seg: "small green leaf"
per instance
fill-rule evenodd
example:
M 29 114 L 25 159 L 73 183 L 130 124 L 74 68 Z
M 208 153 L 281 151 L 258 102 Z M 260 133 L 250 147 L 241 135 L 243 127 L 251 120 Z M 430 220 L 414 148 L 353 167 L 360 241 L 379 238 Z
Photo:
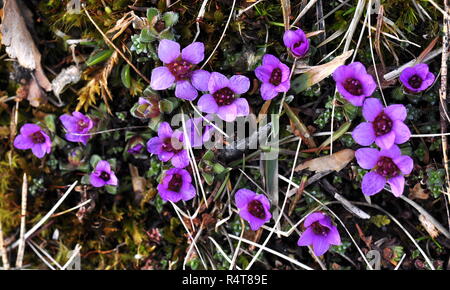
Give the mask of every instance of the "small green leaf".
M 115 186 L 106 185 L 105 188 L 106 191 L 110 194 L 111 194 L 115 195 L 117 192 L 117 187 Z
M 225 170 L 225 169 L 220 163 L 216 163 L 213 165 L 213 169 L 215 173 L 220 174 L 224 172 Z
M 102 159 L 99 155 L 93 154 L 95 155 L 92 155 L 90 159 L 90 163 L 93 168 L 95 168 L 97 164 L 101 159 L 102 161 Z
M 45 116 L 44 121 L 48 129 L 52 132 L 56 132 L 55 122 L 56 116 L 52 114 L 50 114 Z
M 124 65 L 121 71 L 121 79 L 123 84 L 126 88 L 130 88 L 131 84 L 130 66 L 127 64 L 125 65 Z
M 149 43 L 155 40 L 156 38 L 151 32 L 148 28 L 145 28 L 141 31 L 139 40 L 142 42 Z
M 87 67 L 88 66 L 92 66 L 102 62 L 110 58 L 114 51 L 113 49 L 108 49 L 110 50 L 105 50 L 98 52 L 93 55 L 92 54 L 86 62 Z
M 168 12 L 164 13 L 163 18 L 164 24 L 165 22 L 166 27 L 171 27 L 175 25 L 178 21 L 179 16 L 178 13 L 169 11 L 171 12 Z
M 148 8 L 147 11 L 146 15 L 149 22 L 151 23 L 154 17 L 160 14 L 159 10 L 156 8 L 151 7 L 153 8 Z
M 205 181 L 208 185 L 212 185 L 212 184 L 214 180 L 214 176 L 212 174 L 206 173 L 202 173 L 203 178 L 204 176 Z

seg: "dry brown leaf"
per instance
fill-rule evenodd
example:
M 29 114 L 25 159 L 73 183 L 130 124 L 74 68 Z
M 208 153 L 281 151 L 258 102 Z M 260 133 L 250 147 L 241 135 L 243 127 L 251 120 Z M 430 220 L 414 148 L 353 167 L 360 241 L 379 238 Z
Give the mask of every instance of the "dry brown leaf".
M 426 190 L 422 188 L 419 182 L 414 187 L 410 189 L 410 193 L 408 197 L 411 199 L 418 199 L 425 200 L 429 198 L 429 194 L 424 191 Z
M 146 188 L 146 179 L 139 175 L 138 168 L 134 166 L 131 164 L 129 164 L 129 167 L 132 180 L 132 184 L 133 192 L 139 194 L 144 192 Z
M 421 214 L 419 217 L 419 221 L 420 221 L 422 225 L 428 233 L 432 238 L 436 238 L 439 234 L 439 232 L 435 226 L 434 225 L 434 224 L 429 221 L 428 220 L 425 216 Z
M 349 162 L 353 160 L 354 156 L 354 151 L 350 149 L 345 149 L 330 155 L 324 156 L 309 160 L 301 164 L 295 168 L 295 171 L 299 171 L 304 169 L 308 169 L 317 172 L 321 172 L 330 170 L 339 171 L 343 169 Z
M 1 29 L 2 37 L 2 42 L 6 47 L 6 51 L 9 57 L 16 59 L 20 65 L 35 72 L 36 79 L 40 86 L 47 91 L 51 91 L 52 88 L 50 83 L 43 71 L 41 64 L 41 55 L 37 47 L 34 42 L 25 22 L 24 14 L 27 14 L 27 10 L 26 6 L 22 5 L 19 6 L 18 0 L 4 0 L 3 13 Z

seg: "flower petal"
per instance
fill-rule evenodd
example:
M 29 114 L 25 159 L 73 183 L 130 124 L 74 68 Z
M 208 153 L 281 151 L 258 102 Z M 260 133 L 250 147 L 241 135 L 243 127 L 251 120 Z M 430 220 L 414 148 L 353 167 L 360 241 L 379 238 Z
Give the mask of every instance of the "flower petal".
M 217 111 L 217 115 L 223 120 L 227 122 L 232 122 L 236 119 L 237 115 L 237 107 L 233 102 L 232 104 L 224 106 L 220 106 Z
M 181 53 L 182 55 L 182 59 L 187 61 L 193 64 L 197 64 L 201 62 L 204 58 L 204 44 L 201 42 L 194 42 L 184 48 Z
M 150 85 L 152 89 L 157 90 L 164 90 L 168 88 L 175 82 L 175 78 L 172 74 L 167 67 L 162 66 L 156 68 L 152 70 L 151 78 L 151 82 Z
M 325 218 L 326 216 L 321 212 L 315 212 L 310 214 L 306 217 L 306 218 L 304 222 L 304 226 L 307 227 L 308 227 L 315 222 Z
M 212 72 L 210 77 L 208 85 L 208 89 L 211 94 L 215 93 L 216 91 L 229 86 L 229 81 L 227 77 L 220 73 L 216 72 Z
M 328 243 L 332 244 L 333 245 L 341 245 L 341 240 L 340 235 L 335 225 L 330 228 L 329 234 L 328 232 L 327 239 Z
M 37 157 L 40 158 L 44 157 L 44 156 L 46 153 L 47 149 L 45 144 L 35 144 L 31 149 L 33 154 Z
M 95 187 L 101 187 L 105 185 L 106 184 L 105 181 L 95 174 L 95 172 L 90 175 L 90 184 Z
M 173 131 L 169 123 L 167 122 L 163 122 L 159 125 L 158 132 L 158 136 L 161 138 L 171 138 L 173 133 Z
M 411 135 L 410 129 L 409 129 L 407 125 L 405 125 L 402 121 L 398 120 L 394 121 L 392 129 L 395 133 L 395 143 L 397 144 L 401 144 L 406 142 L 410 139 Z
M 362 110 L 363 117 L 364 117 L 366 121 L 371 122 L 373 122 L 378 115 L 382 112 L 383 112 L 383 108 L 384 108 L 380 100 L 375 98 L 366 98 L 364 102 Z
M 202 91 L 207 91 L 208 89 L 208 84 L 210 77 L 211 74 L 207 71 L 203 70 L 197 70 L 193 72 L 191 76 L 191 82 L 192 84 L 197 90 Z
M 370 196 L 382 191 L 386 183 L 386 179 L 382 176 L 375 172 L 372 171 L 365 174 L 362 180 L 361 187 L 363 194 Z
M 330 246 L 330 245 L 327 240 L 326 237 L 321 236 L 317 236 L 313 241 L 313 249 L 314 253 L 316 256 L 320 256 L 326 253 L 328 250 Z
M 180 46 L 177 42 L 170 40 L 166 39 L 162 39 L 159 44 L 158 49 L 158 56 L 161 61 L 166 64 L 175 61 L 180 55 Z
M 237 116 L 241 117 L 242 116 L 246 116 L 250 113 L 248 101 L 244 98 L 239 98 L 235 100 L 233 104 L 236 105 L 237 109 Z
M 393 159 L 394 159 L 400 156 L 401 155 L 401 151 L 399 147 L 398 146 L 394 144 L 391 148 L 387 149 L 382 149 L 380 152 L 380 156 L 384 156 L 389 157 Z
M 363 146 L 368 146 L 372 144 L 375 140 L 376 138 L 375 131 L 374 131 L 372 123 L 366 122 L 364 122 L 360 124 L 352 131 L 352 136 L 356 143 Z
M 198 95 L 198 93 L 194 86 L 189 82 L 191 81 L 184 80 L 176 82 L 175 96 L 181 99 L 189 100 L 191 101 L 196 99 Z
M 268 100 L 272 99 L 278 95 L 278 93 L 276 89 L 275 90 L 275 86 L 269 83 L 264 83 L 261 85 L 260 92 L 263 100 Z
M 242 208 L 247 207 L 248 203 L 253 200 L 253 199 L 256 195 L 256 193 L 250 190 L 246 189 L 239 189 L 235 194 L 235 201 L 236 205 L 238 208 Z
M 407 111 L 404 105 L 398 104 L 392 104 L 394 105 L 387 106 L 384 110 L 384 111 L 389 117 L 392 121 L 399 120 L 399 121 L 403 121 L 406 119 L 407 115 Z
M 262 65 L 262 66 L 257 67 L 254 72 L 257 78 L 262 82 L 269 82 L 273 69 L 271 66 L 266 65 Z
M 276 57 L 273 55 L 269 54 L 265 54 L 263 57 L 262 62 L 263 65 L 269 65 L 273 67 L 278 67 L 279 63 L 280 65 L 280 60 Z
M 235 75 L 231 77 L 229 81 L 229 87 L 234 93 L 239 95 L 244 93 L 247 92 L 250 86 L 250 81 L 248 77 L 241 75 Z
M 312 244 L 316 236 L 311 228 L 307 228 L 301 235 L 297 243 L 298 246 L 307 246 Z
M 395 141 L 396 135 L 394 131 L 392 129 L 390 132 L 384 135 L 376 137 L 375 142 L 381 149 L 387 149 L 391 148 Z
M 174 155 L 171 159 L 171 161 L 172 165 L 176 168 L 184 168 L 189 165 L 189 159 L 187 150 L 184 149 Z
M 107 182 L 106 183 L 107 185 L 116 186 L 118 185 L 118 181 L 117 177 L 114 172 L 111 172 L 110 175 L 110 180 Z
M 300 36 L 292 30 L 288 30 L 284 33 L 283 37 L 283 41 L 285 46 L 289 48 L 299 41 L 300 40 Z
M 393 160 L 402 173 L 406 175 L 411 173 L 413 169 L 414 165 L 413 159 L 409 156 L 402 155 L 394 159 Z
M 375 167 L 377 162 L 379 158 L 379 152 L 377 149 L 371 148 L 361 148 L 357 150 L 356 149 L 355 156 L 360 167 L 364 169 L 371 169 Z
M 199 98 L 197 105 L 199 108 L 199 110 L 205 113 L 209 113 L 213 114 L 217 112 L 218 108 L 219 108 L 213 96 L 209 94 L 206 94 Z
M 391 188 L 392 193 L 397 197 L 401 196 L 403 194 L 405 182 L 405 179 L 403 175 L 399 175 L 397 176 L 392 178 L 388 180 L 388 182 Z
M 16 137 L 14 141 L 14 147 L 18 149 L 24 150 L 32 148 L 34 145 L 34 143 L 31 138 L 22 134 L 21 134 L 17 136 Z
M 191 183 L 190 186 L 186 189 L 181 192 L 181 199 L 185 201 L 186 201 L 190 200 L 196 196 L 196 192 L 195 188 Z

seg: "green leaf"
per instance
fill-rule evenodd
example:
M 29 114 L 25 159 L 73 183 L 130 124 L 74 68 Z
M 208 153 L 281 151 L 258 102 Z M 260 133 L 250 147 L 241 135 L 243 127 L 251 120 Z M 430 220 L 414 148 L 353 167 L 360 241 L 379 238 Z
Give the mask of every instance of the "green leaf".
M 121 71 L 121 79 L 123 84 L 126 88 L 130 88 L 131 84 L 130 66 L 127 64 L 125 65 L 124 65 Z
M 111 194 L 115 195 L 117 192 L 117 187 L 115 186 L 106 185 L 105 188 L 106 191 L 110 194 Z
M 99 155 L 93 154 L 95 155 L 92 155 L 90 159 L 90 163 L 93 168 L 95 168 L 97 164 L 101 159 L 102 161 L 102 159 Z
M 202 173 L 202 175 L 205 181 L 208 185 L 212 185 L 214 180 L 214 176 L 212 174 L 206 173 Z
M 46 126 L 52 133 L 56 132 L 55 122 L 56 116 L 52 114 L 50 114 L 45 116 L 44 121 L 46 125 Z
M 160 14 L 159 10 L 156 8 L 151 7 L 153 8 L 148 8 L 147 11 L 146 15 L 149 22 L 151 23 L 154 17 Z
M 148 28 L 145 28 L 141 31 L 139 40 L 142 42 L 149 43 L 155 40 L 156 38 L 151 32 Z
M 166 27 L 171 27 L 175 25 L 178 21 L 179 16 L 178 13 L 174 12 L 165 12 L 163 16 L 163 20 L 165 23 Z
M 81 184 L 90 184 L 90 175 L 87 174 L 85 175 L 81 178 Z
M 114 51 L 113 49 L 108 49 L 110 50 L 105 50 L 98 52 L 93 55 L 92 54 L 86 62 L 87 67 L 88 66 L 92 66 L 102 62 L 110 58 Z

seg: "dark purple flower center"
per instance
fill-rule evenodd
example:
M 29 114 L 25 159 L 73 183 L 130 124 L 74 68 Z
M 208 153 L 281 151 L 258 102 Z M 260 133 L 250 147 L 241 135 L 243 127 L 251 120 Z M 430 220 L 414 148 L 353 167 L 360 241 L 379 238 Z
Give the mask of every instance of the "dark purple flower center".
M 351 78 L 350 78 L 346 80 L 343 85 L 346 90 L 350 93 L 355 96 L 359 96 L 363 94 L 363 88 L 361 83 L 359 80 Z
M 230 88 L 226 87 L 216 91 L 213 95 L 214 98 L 218 106 L 222 106 L 229 105 L 234 102 L 234 93 Z
M 33 142 L 33 143 L 37 144 L 41 144 L 45 142 L 45 138 L 41 131 L 38 131 L 32 134 L 31 133 L 31 138 Z
M 179 149 L 177 148 L 178 146 L 173 147 L 175 146 L 173 145 L 181 145 L 181 142 L 180 144 L 176 144 L 172 143 L 177 141 L 176 140 L 172 138 L 169 137 L 165 138 L 162 145 L 162 149 L 167 152 L 172 152 L 176 153 L 180 151 L 181 151 L 181 146 L 178 147 L 180 147 Z
M 264 208 L 262 204 L 259 200 L 252 200 L 247 206 L 247 210 L 255 217 L 259 218 L 260 219 L 264 219 L 266 216 Z
M 89 126 L 89 124 L 83 120 L 82 119 L 78 121 L 77 124 L 80 131 L 81 131 Z
M 105 182 L 110 180 L 110 174 L 108 172 L 102 171 L 99 177 L 103 180 L 105 181 Z
M 280 68 L 276 68 L 272 71 L 271 76 L 269 82 L 275 86 L 277 86 L 281 83 L 282 77 L 282 72 Z
M 179 192 L 181 188 L 183 181 L 183 179 L 181 175 L 179 174 L 174 174 L 169 182 L 168 187 L 168 189 L 175 192 Z
M 293 45 L 293 48 L 297 48 L 301 46 L 303 43 L 303 41 L 301 40 L 297 42 Z
M 176 79 L 178 81 L 182 80 L 186 80 L 190 78 L 192 69 L 194 65 L 187 61 L 182 59 L 178 59 L 173 62 L 166 65 L 169 70 Z
M 389 157 L 384 156 L 379 158 L 376 165 L 376 173 L 377 173 L 382 176 L 387 178 L 391 178 L 397 176 L 399 172 L 399 168 L 397 166 L 390 157 Z
M 159 33 L 165 29 L 165 22 L 161 20 L 158 20 L 155 25 L 154 27 L 157 32 Z
M 376 137 L 389 133 L 392 129 L 393 123 L 391 119 L 388 115 L 383 112 L 381 112 L 375 119 L 372 124 L 375 132 Z
M 408 83 L 412 88 L 416 89 L 420 88 L 421 85 L 423 81 L 421 77 L 417 75 L 414 75 L 408 79 Z
M 311 227 L 313 231 L 316 235 L 320 235 L 325 236 L 329 233 L 330 229 L 328 227 L 324 226 L 317 221 L 313 223 L 312 222 Z

